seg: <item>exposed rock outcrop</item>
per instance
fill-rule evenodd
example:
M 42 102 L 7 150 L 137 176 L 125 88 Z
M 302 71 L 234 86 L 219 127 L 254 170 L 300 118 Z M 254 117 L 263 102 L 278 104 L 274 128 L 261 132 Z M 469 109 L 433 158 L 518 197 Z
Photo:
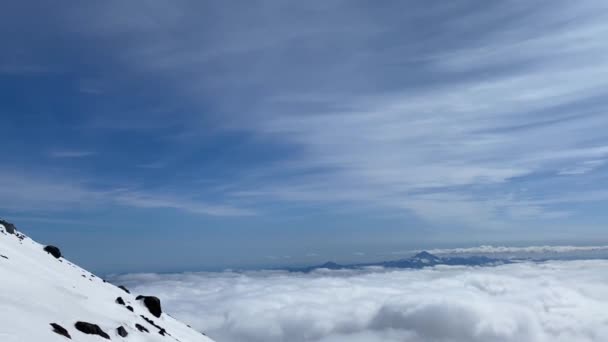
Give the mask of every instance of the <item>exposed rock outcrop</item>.
M 144 332 L 149 333 L 149 330 L 141 325 L 137 323 L 136 322 L 135 326 L 140 332 Z
M 118 288 L 122 289 L 124 292 L 125 290 L 125 292 L 130 294 L 130 292 L 125 286 L 121 285 L 119 285 Z
M 4 226 L 5 227 L 5 231 L 10 234 L 15 234 L 16 227 L 11 223 L 7 221 L 0 219 L 0 224 Z
M 156 297 L 152 296 L 144 296 L 140 295 L 135 298 L 138 300 L 143 300 L 144 304 L 151 314 L 158 318 L 159 317 L 161 316 L 162 312 L 160 299 Z
M 85 322 L 80 321 L 75 324 L 75 328 L 80 331 L 86 334 L 97 335 L 98 335 L 106 339 L 110 339 L 110 336 L 99 327 L 98 325 L 86 322 Z
M 161 326 L 157 325 L 154 321 L 148 318 L 143 315 L 140 315 L 141 319 L 142 318 L 151 325 L 160 330 L 164 330 Z
M 58 247 L 50 245 L 48 245 L 44 247 L 44 251 L 45 251 L 50 254 L 56 258 L 60 258 L 62 255 L 60 250 Z
M 124 337 L 128 336 L 128 332 L 126 330 L 123 326 L 119 326 L 116 330 L 118 335 L 122 337 Z
M 50 324 L 53 328 L 53 332 L 54 332 L 65 337 L 69 339 L 71 339 L 71 337 L 69 333 L 65 328 L 60 325 L 56 323 L 50 323 Z

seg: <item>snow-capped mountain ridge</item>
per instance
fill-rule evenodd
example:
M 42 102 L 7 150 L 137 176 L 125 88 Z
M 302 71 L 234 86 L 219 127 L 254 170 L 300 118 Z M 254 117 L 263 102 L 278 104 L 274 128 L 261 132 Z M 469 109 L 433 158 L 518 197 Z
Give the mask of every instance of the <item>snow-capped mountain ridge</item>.
M 69 340 L 86 342 L 110 340 L 119 341 L 150 342 L 213 342 L 208 337 L 173 318 L 162 311 L 160 299 L 152 296 L 137 296 L 113 285 L 70 262 L 62 257 L 59 249 L 47 248 L 21 233 L 10 223 L 0 220 L 0 342 L 64 342 Z

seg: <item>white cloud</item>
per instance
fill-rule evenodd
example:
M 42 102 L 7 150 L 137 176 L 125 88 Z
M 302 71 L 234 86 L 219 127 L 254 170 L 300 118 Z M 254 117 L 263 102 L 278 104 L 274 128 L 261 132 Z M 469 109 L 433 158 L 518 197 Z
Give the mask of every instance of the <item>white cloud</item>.
M 222 204 L 217 200 L 210 203 L 184 195 L 118 188 L 101 190 L 92 186 L 86 181 L 74 179 L 67 180 L 63 177 L 59 177 L 55 175 L 28 174 L 21 172 L 0 170 L 0 208 L 15 211 L 33 213 L 43 211 L 77 210 L 97 208 L 106 205 L 118 205 L 126 207 L 151 209 L 158 208 L 173 209 L 190 213 L 214 216 L 236 216 L 255 215 L 254 211 L 228 204 Z
M 370 10 L 353 4 L 338 2 L 297 6 L 268 3 L 264 6 L 195 4 L 171 2 L 143 6 L 114 1 L 60 11 L 67 31 L 88 42 L 98 42 L 117 65 L 111 67 L 137 79 L 156 80 L 168 94 L 176 94 L 178 105 L 168 103 L 141 116 L 131 113 L 93 119 L 92 127 L 166 132 L 166 124 L 184 128 L 179 137 L 198 137 L 234 129 L 290 152 L 277 163 L 262 161 L 230 180 L 228 195 L 254 204 L 296 202 L 335 204 L 329 210 L 352 203 L 412 213 L 429 222 L 470 227 L 515 227 L 525 220 L 554 220 L 580 213 L 576 207 L 560 208 L 555 200 L 568 205 L 574 197 L 565 195 L 567 191 L 598 188 L 588 177 L 599 173 L 608 155 L 606 100 L 608 85 L 608 49 L 604 38 L 608 30 L 606 2 L 599 0 L 582 1 L 497 2 L 472 9 L 466 1 L 425 6 L 403 3 Z M 543 179 L 526 193 L 516 192 L 519 180 L 536 177 Z M 408 29 L 420 20 L 434 25 L 431 32 Z M 192 103 L 191 115 L 175 116 L 182 103 Z M 213 19 L 200 21 L 200 13 L 213 13 Z M 163 163 L 140 164 L 142 168 L 162 167 Z M 152 202 L 138 199 L 145 206 Z M 216 110 L 209 111 L 210 100 Z
M 81 158 L 91 156 L 95 154 L 96 153 L 91 151 L 75 150 L 54 150 L 49 152 L 49 156 L 53 158 Z
M 605 164 L 606 160 L 591 160 L 587 161 L 584 161 L 578 164 L 573 167 L 567 168 L 560 170 L 558 174 L 563 175 L 575 175 L 584 174 L 594 170 L 601 166 Z
M 492 26 L 469 43 L 455 41 L 456 48 L 443 51 L 437 55 L 420 56 L 436 76 L 447 80 L 433 86 L 351 95 L 333 95 L 326 92 L 292 93 L 287 89 L 276 97 L 263 98 L 253 112 L 259 119 L 254 122 L 245 120 L 243 129 L 298 147 L 297 160 L 278 166 L 285 169 L 290 166 L 309 171 L 312 175 L 253 187 L 262 196 L 292 201 L 362 202 L 367 204 L 406 209 L 431 222 L 439 221 L 478 227 L 504 226 L 521 219 L 559 219 L 572 213 L 550 207 L 547 203 L 533 203 L 528 196 L 559 197 L 559 189 L 535 189 L 535 193 L 524 195 L 507 190 L 488 195 L 482 189 L 508 185 L 514 178 L 538 175 L 578 175 L 587 174 L 601 167 L 608 152 L 604 131 L 608 123 L 606 104 L 595 99 L 606 95 L 608 66 L 608 49 L 602 38 L 608 27 L 604 2 L 593 1 L 588 3 L 560 2 L 555 5 L 504 4 L 490 11 L 472 12 L 464 18 L 448 19 L 446 25 L 455 31 Z M 322 109 L 302 110 L 300 104 L 323 103 Z M 356 73 L 365 73 L 370 65 L 357 65 Z M 473 76 L 458 78 L 455 74 L 477 71 Z M 381 60 L 388 57 L 379 52 L 373 57 Z M 432 45 L 437 37 L 431 36 L 425 41 Z M 396 50 L 389 50 L 393 59 Z
M 68 181 L 49 174 L 39 174 L 33 175 L 18 171 L 6 170 L 0 170 L 0 203 L 0 208 L 19 211 L 59 210 L 67 208 L 75 209 L 101 202 L 106 194 L 99 192 L 88 189 L 84 183 L 75 179 Z
M 152 293 L 162 297 L 165 309 L 221 342 L 279 342 L 396 341 L 403 342 L 573 342 L 602 342 L 608 340 L 608 313 L 605 309 L 608 304 L 608 261 L 574 261 L 537 264 L 522 263 L 490 268 L 440 267 L 419 270 L 328 271 L 306 274 L 266 271 L 239 273 L 134 274 L 117 277 L 116 281 L 128 284 L 137 293 Z
M 113 196 L 113 200 L 118 203 L 130 206 L 142 208 L 170 208 L 200 214 L 216 216 L 246 216 L 255 214 L 252 210 L 214 203 L 212 204 L 193 199 L 176 196 L 164 195 L 157 195 L 143 192 L 131 191 L 121 191 Z
M 608 251 L 608 246 L 531 246 L 521 247 L 499 246 L 483 245 L 483 246 L 467 248 L 439 249 L 432 249 L 427 251 L 433 254 L 484 254 L 511 253 L 515 254 L 522 253 L 545 254 L 550 253 L 588 252 L 599 251 Z

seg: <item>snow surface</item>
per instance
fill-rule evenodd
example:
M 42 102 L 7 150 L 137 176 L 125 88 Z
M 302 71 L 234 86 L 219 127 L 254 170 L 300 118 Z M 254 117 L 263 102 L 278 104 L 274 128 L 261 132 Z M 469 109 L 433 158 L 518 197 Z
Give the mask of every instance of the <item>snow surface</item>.
M 97 335 L 87 335 L 75 329 L 74 325 L 78 320 L 96 324 L 109 335 L 113 341 L 151 342 L 161 341 L 208 342 L 212 340 L 164 313 L 158 318 L 153 316 L 143 304 L 135 299 L 136 293 L 129 294 L 111 284 L 106 282 L 63 258 L 57 259 L 43 250 L 44 246 L 25 236 L 21 239 L 16 235 L 7 233 L 4 226 L 0 225 L 0 342 L 65 342 L 70 340 L 52 331 L 51 323 L 56 323 L 68 330 L 72 341 L 99 342 L 107 340 Z M 144 315 L 166 330 L 171 336 L 163 336 L 158 333 L 159 329 L 144 320 L 140 315 Z M 115 303 L 116 297 L 122 297 L 126 303 L 134 308 L 134 312 L 129 311 L 126 307 Z M 123 338 L 117 334 L 116 329 L 123 325 L 129 335 Z M 149 333 L 138 331 L 135 326 L 136 322 L 148 329 Z

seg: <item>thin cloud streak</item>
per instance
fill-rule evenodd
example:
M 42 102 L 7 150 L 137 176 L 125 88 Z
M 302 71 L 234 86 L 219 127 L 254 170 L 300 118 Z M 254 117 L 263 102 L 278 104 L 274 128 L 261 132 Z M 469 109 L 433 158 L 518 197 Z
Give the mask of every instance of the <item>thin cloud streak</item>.
M 92 156 L 96 154 L 96 153 L 91 151 L 71 150 L 54 150 L 48 153 L 48 155 L 52 158 L 82 158 Z
M 253 210 L 227 205 L 222 205 L 215 201 L 212 205 L 203 201 L 176 195 L 158 194 L 147 191 L 137 191 L 117 187 L 110 190 L 99 190 L 89 185 L 84 181 L 67 181 L 47 176 L 18 174 L 13 172 L 0 172 L 0 186 L 3 190 L 0 194 L 0 208 L 13 211 L 34 213 L 39 212 L 76 210 L 92 210 L 103 206 L 116 205 L 135 208 L 141 208 L 172 209 L 194 214 L 214 216 L 245 216 L 256 215 Z
M 484 245 L 484 246 L 465 248 L 443 249 L 432 249 L 428 251 L 433 254 L 499 254 L 510 253 L 514 254 L 529 253 L 536 254 L 559 253 L 584 252 L 608 251 L 608 246 L 531 246 L 521 247 L 499 246 Z

